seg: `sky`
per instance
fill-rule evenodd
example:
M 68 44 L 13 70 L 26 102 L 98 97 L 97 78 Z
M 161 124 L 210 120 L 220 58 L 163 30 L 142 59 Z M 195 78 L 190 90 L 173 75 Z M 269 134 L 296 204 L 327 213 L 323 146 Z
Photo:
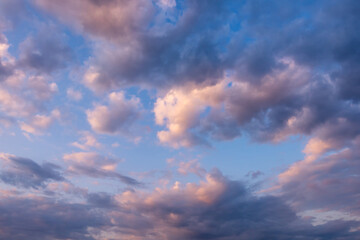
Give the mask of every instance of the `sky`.
M 89 240 L 260 240 L 264 239 L 335 240 L 360 239 L 360 0 L 203 0 L 0 0 L 0 239 Z

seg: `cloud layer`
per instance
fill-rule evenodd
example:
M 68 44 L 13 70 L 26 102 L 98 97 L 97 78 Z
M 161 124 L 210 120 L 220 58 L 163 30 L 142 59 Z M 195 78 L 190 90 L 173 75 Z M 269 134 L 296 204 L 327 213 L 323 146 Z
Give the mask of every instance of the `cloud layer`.
M 0 153 L 0 239 L 82 239 L 86 240 L 115 239 L 147 239 L 151 240 L 212 239 L 222 240 L 253 239 L 359 239 L 360 223 L 359 199 L 360 99 L 360 2 L 356 0 L 327 0 L 305 1 L 265 0 L 240 1 L 142 0 L 137 1 L 115 0 L 48 1 L 2 0 L 0 4 L 0 142 L 15 154 Z M 277 143 L 299 135 L 306 143 L 303 150 L 304 158 L 285 167 L 263 185 L 257 181 L 262 172 L 253 168 L 248 174 L 253 180 L 250 184 L 228 178 L 216 168 L 210 172 L 200 164 L 197 146 L 215 147 L 219 141 L 229 141 L 242 136 L 263 143 Z M 153 158 L 172 158 L 177 155 L 186 158 L 187 154 L 198 155 L 190 161 L 179 161 L 176 170 L 155 170 L 159 165 Z M 155 184 L 145 177 L 142 183 L 132 176 L 146 176 L 144 172 L 125 172 L 134 168 L 144 169 L 156 176 L 160 172 L 167 176 L 166 180 L 157 178 Z M 145 133 L 136 139 L 148 141 L 134 152 L 127 138 L 135 133 Z M 37 151 L 47 162 L 39 163 L 22 155 Z M 127 168 L 121 169 L 122 156 L 128 156 Z M 141 166 L 135 166 L 139 158 L 143 158 Z M 219 167 L 226 157 L 219 158 Z

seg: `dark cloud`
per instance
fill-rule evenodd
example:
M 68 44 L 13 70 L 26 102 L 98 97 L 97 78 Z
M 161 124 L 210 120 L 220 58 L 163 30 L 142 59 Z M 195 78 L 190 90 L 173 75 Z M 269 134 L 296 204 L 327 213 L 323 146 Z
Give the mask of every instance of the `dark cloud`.
M 100 178 L 110 178 L 117 179 L 126 184 L 131 185 L 142 185 L 137 180 L 128 176 L 123 175 L 119 173 L 112 171 L 103 170 L 90 167 L 82 165 L 72 165 L 73 169 L 70 172 L 74 174 L 86 175 L 91 177 Z
M 128 190 L 114 196 L 103 192 L 86 194 L 87 203 L 71 203 L 60 199 L 29 196 L 22 196 L 12 192 L 3 192 L 0 201 L 0 220 L 2 228 L 0 237 L 6 239 L 23 239 L 26 235 L 28 239 L 102 239 L 110 237 L 110 239 L 147 239 L 151 240 L 210 239 L 224 240 L 247 239 L 255 240 L 268 239 L 324 239 L 353 239 L 359 236 L 357 231 L 350 230 L 359 227 L 359 222 L 351 220 L 336 220 L 317 226 L 313 226 L 309 223 L 309 219 L 298 217 L 292 209 L 281 198 L 272 196 L 256 196 L 241 182 L 230 180 L 215 170 L 207 175 L 205 180 L 198 184 L 192 183 L 182 186 L 177 185 L 171 188 L 155 190 L 151 192 Z
M 359 233 L 349 232 L 350 228 L 360 224 L 352 221 L 345 222 L 339 221 L 330 223 L 315 227 L 305 220 L 298 217 L 292 209 L 279 198 L 271 196 L 256 197 L 240 182 L 229 180 L 215 171 L 207 176 L 207 181 L 197 185 L 190 184 L 185 187 L 175 187 L 171 189 L 155 191 L 150 194 L 142 195 L 135 192 L 126 192 L 116 198 L 123 207 L 137 215 L 148 218 L 152 224 L 152 228 L 142 228 L 131 236 L 145 237 L 149 239 L 167 239 L 171 240 L 190 239 L 225 239 L 229 240 L 236 239 L 330 239 L 350 239 Z M 120 224 L 123 219 L 114 217 L 114 220 Z M 119 235 L 126 232 L 119 231 Z
M 31 159 L 23 158 L 8 154 L 3 154 L 0 156 L 1 162 L 2 160 L 3 169 L 0 174 L 0 178 L 3 182 L 11 185 L 23 187 L 28 188 L 36 188 L 43 187 L 50 181 L 64 181 L 64 178 L 59 171 L 60 167 L 54 164 L 50 163 L 44 163 L 40 165 L 32 160 Z
M 29 15 L 26 6 L 27 3 L 23 0 L 2 0 L 0 3 L 0 30 L 6 29 L 13 28 L 22 20 L 26 19 Z
M 79 4 L 69 1 L 59 4 L 38 0 L 37 5 L 51 12 L 67 23 L 71 20 L 76 23 L 74 27 L 95 40 L 94 55 L 87 64 L 88 69 L 84 76 L 84 82 L 95 91 L 114 89 L 125 86 L 142 84 L 160 89 L 178 87 L 190 82 L 200 88 L 220 82 L 227 74 L 231 74 L 234 82 L 249 84 L 248 90 L 235 91 L 223 102 L 225 112 L 220 114 L 216 111 L 201 122 L 203 126 L 187 131 L 187 144 L 171 144 L 176 145 L 208 144 L 205 138 L 209 135 L 216 139 L 226 140 L 239 136 L 242 128 L 249 131 L 254 138 L 261 141 L 275 141 L 283 139 L 292 134 L 311 134 L 322 124 L 340 117 L 348 118 L 346 111 L 351 105 L 347 101 L 358 102 L 359 90 L 358 82 L 359 56 L 359 33 L 356 28 L 359 24 L 360 18 L 358 14 L 359 4 L 357 0 L 335 1 L 307 1 L 303 2 L 275 1 L 212 1 L 206 2 L 178 1 L 176 7 L 163 8 L 155 3 L 149 5 L 127 4 L 122 1 L 111 1 L 104 3 L 85 1 Z M 293 61 L 296 67 L 308 71 L 295 77 L 289 74 L 289 61 Z M 130 13 L 147 12 L 140 17 L 125 14 L 123 18 L 118 19 L 116 13 L 126 10 Z M 83 14 L 87 9 L 96 9 L 97 14 Z M 109 9 L 115 14 L 102 15 Z
M 124 175 L 117 172 L 116 169 L 118 162 L 122 160 L 119 159 L 103 156 L 94 152 L 76 152 L 78 153 L 65 154 L 64 157 L 65 162 L 69 163 L 68 169 L 68 173 L 78 175 L 83 175 L 96 178 L 105 178 L 116 179 L 126 184 L 136 186 L 136 185 L 140 186 L 142 184 L 135 179 Z
M 66 43 L 64 39 L 64 34 L 61 33 L 61 30 L 53 26 L 44 26 L 36 35 L 30 36 L 23 42 L 19 45 L 20 54 L 18 64 L 22 67 L 27 67 L 39 72 L 40 73 L 50 73 L 56 70 L 63 68 L 68 65 L 71 59 L 72 53 L 71 49 Z
M 89 233 L 89 227 L 100 228 L 102 225 L 107 224 L 107 220 L 99 213 L 91 209 L 91 207 L 83 204 L 72 204 L 48 198 L 36 198 L 8 197 L 2 196 L 0 200 L 0 219 L 1 227 L 0 238 L 5 239 L 19 240 L 25 238 L 30 240 L 45 239 L 43 240 L 66 239 L 72 239 L 91 240 L 96 239 Z
M 12 66 L 6 65 L 1 62 L 1 58 L 0 61 L 0 82 L 7 78 L 7 77 L 12 75 L 13 71 L 13 70 Z
M 112 208 L 116 207 L 116 202 L 113 197 L 112 195 L 102 192 L 98 193 L 91 193 L 87 195 L 87 200 L 89 204 L 97 208 Z

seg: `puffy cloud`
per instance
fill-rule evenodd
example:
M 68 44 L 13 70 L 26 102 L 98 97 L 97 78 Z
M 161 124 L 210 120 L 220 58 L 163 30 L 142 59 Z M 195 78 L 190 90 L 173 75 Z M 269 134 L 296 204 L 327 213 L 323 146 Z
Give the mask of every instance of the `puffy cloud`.
M 231 76 L 214 85 L 206 86 L 192 86 L 172 89 L 163 97 L 158 98 L 154 108 L 156 123 L 167 127 L 169 131 L 159 131 L 158 136 L 160 141 L 171 145 L 175 147 L 182 146 L 189 146 L 205 142 L 205 139 L 201 135 L 211 134 L 215 139 L 231 139 L 240 135 L 240 127 L 243 127 L 253 119 L 257 117 L 261 117 L 267 112 L 271 111 L 274 107 L 290 108 L 294 99 L 300 98 L 300 92 L 308 85 L 309 75 L 308 69 L 298 66 L 291 59 L 283 59 L 278 62 L 283 65 L 283 69 L 274 71 L 264 76 L 259 84 L 255 85 L 245 81 L 232 81 Z
M 85 131 L 80 133 L 82 136 L 78 142 L 73 142 L 71 145 L 75 147 L 79 148 L 83 150 L 87 150 L 90 148 L 100 148 L 101 146 L 101 145 L 97 140 L 95 136 L 89 132 Z
M 20 96 L 13 94 L 5 89 L 0 88 L 0 111 L 10 117 L 25 117 L 29 116 L 37 110 L 37 106 L 32 102 L 30 102 Z
M 29 122 L 22 122 L 20 125 L 21 129 L 25 132 L 38 135 L 41 134 L 52 125 L 54 121 L 59 119 L 61 115 L 59 110 L 55 109 L 56 110 L 53 110 L 49 116 L 43 115 L 37 115 L 33 116 Z
M 37 4 L 44 9 L 56 15 L 63 21 L 69 23 L 88 34 L 97 41 L 96 57 L 89 62 L 88 70 L 85 76 L 85 83 L 94 90 L 114 88 L 131 83 L 144 83 L 150 85 L 168 85 L 173 82 L 179 81 L 183 82 L 198 78 L 201 82 L 209 78 L 213 79 L 222 75 L 224 62 L 221 56 L 223 52 L 221 46 L 217 46 L 218 42 L 226 41 L 226 30 L 219 21 L 223 20 L 227 21 L 225 16 L 235 17 L 237 15 L 228 13 L 222 3 L 209 4 L 188 1 L 187 11 L 182 14 L 181 10 L 174 8 L 168 13 L 169 8 L 159 8 L 150 1 L 143 1 L 132 3 L 120 0 L 103 2 L 85 1 L 78 3 L 67 1 L 61 4 L 38 0 Z M 159 6 L 173 6 L 175 1 L 160 1 Z M 211 27 L 204 23 L 214 22 Z M 217 13 L 217 18 L 212 17 Z
M 30 239 L 99 239 L 158 239 L 162 240 L 195 239 L 251 239 L 258 240 L 266 238 L 281 239 L 297 238 L 302 239 L 355 239 L 358 235 L 356 228 L 360 225 L 356 219 L 349 217 L 339 220 L 332 221 L 316 226 L 311 225 L 306 218 L 301 218 L 280 198 L 272 196 L 254 196 L 250 190 L 240 182 L 230 180 L 222 175 L 219 171 L 215 170 L 210 173 L 199 183 L 188 183 L 184 186 L 177 182 L 170 188 L 158 188 L 153 191 L 139 190 L 127 190 L 116 195 L 101 192 L 97 193 L 82 193 L 87 202 L 77 203 L 50 195 L 46 198 L 30 194 L 21 194 L 17 192 L 3 191 L 0 198 L 0 221 L 2 225 L 1 238 L 12 239 L 23 239 L 26 235 Z M 70 193 L 65 187 L 62 191 Z
M 271 189 L 281 196 L 299 212 L 304 211 L 301 214 L 313 217 L 315 223 L 323 223 L 335 218 L 338 219 L 360 219 L 357 185 L 359 184 L 359 172 L 360 144 L 360 126 L 357 120 L 358 112 L 351 112 L 346 118 L 342 117 L 338 117 L 330 120 L 316 129 L 314 137 L 310 139 L 304 149 L 305 156 L 304 160 L 299 161 L 293 164 L 278 176 L 278 183 Z M 326 219 L 327 215 L 332 216 Z
M 152 11 L 152 2 L 144 0 L 138 1 L 108 0 L 103 1 L 93 0 L 87 0 L 78 2 L 74 2 L 70 0 L 65 0 L 60 4 L 57 2 L 49 2 L 45 0 L 36 0 L 35 3 L 42 8 L 58 16 L 62 21 L 74 26 L 79 31 L 83 31 L 99 37 L 103 37 L 117 40 L 122 38 L 126 40 L 135 32 L 145 29 Z
M 89 0 L 78 3 L 67 1 L 61 3 L 38 0 L 35 4 L 55 15 L 62 21 L 72 25 L 94 41 L 94 54 L 85 65 L 84 83 L 95 91 L 112 90 L 131 85 L 151 86 L 169 92 L 164 96 L 160 96 L 155 107 L 156 121 L 169 129 L 158 133 L 160 141 L 176 147 L 200 144 L 209 144 L 208 135 L 216 139 L 231 139 L 240 135 L 241 129 L 245 129 L 256 139 L 262 141 L 280 141 L 293 134 L 312 134 L 318 127 L 339 117 L 348 118 L 358 100 L 358 43 L 359 35 L 356 26 L 360 19 L 356 11 L 360 6 L 356 0 L 346 0 L 343 4 L 336 1 L 317 1 L 307 4 L 282 1 L 235 1 L 203 2 L 185 1 L 181 2 L 167 1 L 128 3 L 120 0 L 98 1 Z M 224 99 L 219 101 L 213 96 L 204 99 L 204 92 L 221 88 L 227 89 L 213 94 Z M 233 87 L 227 88 L 223 81 L 230 73 Z M 341 34 L 334 34 L 340 26 L 348 26 L 341 29 Z M 100 132 L 115 132 L 104 127 Z M 212 112 L 207 118 L 207 112 L 210 107 Z M 214 107 L 222 109 L 214 111 Z
M 350 228 L 357 225 L 352 221 L 337 221 L 316 227 L 312 226 L 303 219 L 298 218 L 294 212 L 279 198 L 270 196 L 258 197 L 253 196 L 245 186 L 239 182 L 229 180 L 217 171 L 207 174 L 205 180 L 198 184 L 191 183 L 181 186 L 178 182 L 170 189 L 157 189 L 153 192 L 149 193 L 126 191 L 116 196 L 115 199 L 120 207 L 128 211 L 111 214 L 113 221 L 117 227 L 112 230 L 119 236 L 125 238 L 130 236 L 135 239 L 145 238 L 150 239 L 167 239 L 171 240 L 184 239 L 262 239 L 266 238 L 281 239 L 297 238 L 302 239 L 327 239 L 350 239 L 359 233 L 349 232 Z M 132 224 L 141 225 L 135 229 L 123 223 L 123 218 L 129 218 Z M 138 219 L 131 216 L 128 212 L 139 214 Z M 335 230 L 333 226 L 338 226 Z
M 136 97 L 132 97 L 131 99 L 126 99 L 124 93 L 125 92 L 113 92 L 108 95 L 108 105 L 95 105 L 94 109 L 86 111 L 88 121 L 95 132 L 100 133 L 108 134 L 121 133 L 129 133 L 129 128 L 133 123 L 140 115 L 140 99 Z
M 0 79 L 0 117 L 2 120 L 3 125 L 8 126 L 13 123 L 18 123 L 23 131 L 35 134 L 40 134 L 50 126 L 53 121 L 60 118 L 60 112 L 56 108 L 47 114 L 46 111 L 46 100 L 50 100 L 58 91 L 58 87 L 56 83 L 51 81 L 51 77 L 39 74 L 37 75 L 30 74 L 20 67 L 18 60 L 11 56 L 8 51 L 9 46 L 6 42 L 6 37 L 5 39 L 5 43 L 0 43 Z M 6 73 L 2 72 L 1 67 L 6 67 Z
M 57 84 L 54 82 L 50 82 L 43 76 L 30 76 L 28 79 L 27 84 L 29 88 L 32 92 L 31 94 L 33 95 L 35 99 L 37 99 L 41 101 L 44 100 L 49 100 L 58 90 Z
M 324 211 L 328 211 L 332 210 L 350 213 L 360 216 L 357 186 L 360 180 L 358 173 L 360 167 L 359 162 L 360 155 L 359 150 L 359 136 L 349 144 L 334 152 L 326 154 L 320 154 L 307 156 L 304 160 L 295 163 L 279 175 L 278 191 L 290 202 L 299 209 L 306 210 L 322 209 Z M 324 149 L 322 143 L 319 148 Z
M 54 164 L 50 163 L 44 163 L 40 165 L 32 160 L 30 159 L 19 157 L 1 152 L 0 157 L 2 168 L 3 169 L 0 174 L 0 179 L 5 183 L 16 186 L 28 188 L 36 188 L 43 187 L 50 181 L 61 181 L 65 180 L 59 171 L 60 167 Z
M 108 178 L 117 179 L 122 182 L 129 185 L 141 185 L 138 181 L 130 177 L 121 174 L 116 171 L 117 165 L 120 159 L 118 159 L 102 156 L 100 154 L 93 152 L 77 152 L 75 153 L 65 154 L 63 157 L 64 161 L 69 164 L 68 169 L 69 173 L 77 175 L 83 175 L 98 178 Z
M 317 1 L 310 4 L 272 1 L 246 1 L 239 3 L 235 1 L 206 2 L 182 1 L 156 1 L 160 8 L 149 1 L 130 3 L 121 0 L 99 1 L 88 0 L 77 3 L 72 1 L 52 2 L 37 0 L 37 5 L 55 15 L 65 22 L 95 39 L 98 45 L 95 49 L 95 57 L 89 62 L 89 70 L 93 74 L 87 74 L 85 79 L 91 77 L 87 84 L 95 90 L 100 88 L 107 89 L 116 88 L 125 84 L 134 84 L 141 83 L 158 87 L 169 87 L 187 82 L 216 82 L 223 77 L 228 70 L 234 71 L 240 79 L 246 76 L 254 82 L 274 69 L 279 67 L 275 60 L 284 56 L 294 59 L 297 63 L 307 65 L 315 75 L 324 71 L 331 76 L 332 80 L 339 88 L 342 96 L 356 99 L 357 88 L 349 87 L 356 84 L 358 57 L 357 51 L 358 33 L 355 26 L 360 20 L 354 9 L 359 9 L 357 0 L 348 0 L 344 3 L 333 1 Z M 339 26 L 346 26 L 339 35 L 334 33 Z

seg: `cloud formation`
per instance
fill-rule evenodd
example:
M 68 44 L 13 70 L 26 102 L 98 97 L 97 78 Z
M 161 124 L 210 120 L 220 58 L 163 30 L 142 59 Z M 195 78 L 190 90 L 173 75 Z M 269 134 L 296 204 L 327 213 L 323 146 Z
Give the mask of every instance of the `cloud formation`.
M 40 73 L 50 73 L 53 71 L 63 68 L 70 62 L 72 53 L 70 48 L 63 40 L 64 36 L 62 35 L 60 30 L 52 26 L 44 26 L 43 29 L 39 30 L 35 36 L 30 36 L 21 43 L 19 47 L 20 52 L 19 61 L 18 65 L 28 68 L 30 68 Z
M 50 181 L 61 181 L 65 180 L 60 171 L 60 167 L 52 163 L 44 163 L 40 165 L 32 160 L 30 159 L 19 157 L 1 152 L 0 157 L 2 168 L 3 169 L 0 174 L 0 178 L 2 182 L 12 185 L 21 187 L 30 188 L 36 188 L 43 187 Z
M 3 192 L 0 201 L 0 220 L 2 224 L 2 229 L 0 236 L 4 238 L 21 239 L 30 233 L 30 239 L 67 239 L 71 238 L 82 239 L 121 239 L 119 238 L 172 240 L 185 239 L 249 239 L 258 240 L 266 238 L 281 239 L 297 238 L 302 239 L 353 239 L 357 233 L 350 230 L 359 225 L 356 221 L 335 220 L 319 226 L 313 226 L 304 219 L 297 216 L 279 197 L 256 197 L 240 182 L 229 180 L 218 171 L 214 169 L 200 184 L 188 183 L 184 185 L 177 183 L 170 188 L 158 189 L 152 192 L 127 190 L 119 194 L 113 196 L 106 193 L 91 193 L 86 195 L 86 202 L 80 203 L 74 203 L 66 201 L 58 201 L 52 198 L 22 196 L 17 193 L 9 192 Z
M 64 23 L 74 22 L 74 28 L 95 41 L 94 54 L 85 66 L 84 83 L 95 91 L 114 90 L 124 86 L 150 86 L 162 91 L 155 106 L 156 120 L 160 125 L 165 125 L 167 129 L 159 132 L 159 140 L 175 147 L 208 144 L 210 138 L 228 140 L 240 135 L 241 130 L 249 131 L 254 139 L 262 141 L 278 141 L 295 134 L 312 134 L 316 128 L 325 122 L 332 121 L 334 116 L 348 118 L 346 111 L 354 111 L 348 101 L 358 102 L 358 85 L 356 68 L 358 69 L 358 31 L 354 28 L 360 20 L 354 10 L 359 8 L 358 1 L 346 0 L 343 4 L 336 1 L 317 1 L 307 4 L 272 1 L 247 1 L 239 3 L 235 1 L 206 2 L 182 1 L 160 1 L 129 4 L 119 0 L 102 2 L 92 1 L 55 3 L 39 0 L 35 3 L 41 8 L 55 15 Z M 211 96 L 206 99 L 198 93 L 199 89 L 213 89 L 222 84 L 230 73 L 233 86 L 216 96 L 227 95 L 223 100 Z M 202 112 L 223 104 L 224 111 L 213 111 L 212 116 L 203 118 Z M 168 115 L 161 112 L 161 107 L 165 102 Z M 102 132 L 114 132 L 108 129 L 103 128 Z M 334 34 L 340 27 L 342 34 Z M 171 102 L 180 99 L 176 104 Z
M 140 184 L 138 181 L 130 177 L 121 174 L 116 171 L 117 165 L 121 160 L 114 158 L 106 157 L 94 152 L 77 152 L 75 153 L 65 154 L 63 157 L 64 161 L 69 164 L 68 171 L 72 174 L 79 175 L 83 175 L 91 177 L 100 178 L 110 178 L 117 179 L 126 184 L 135 186 Z
M 19 131 L 38 135 L 41 140 L 22 148 L 43 147 L 44 142 L 49 140 L 50 152 L 65 162 L 66 171 L 51 163 L 40 164 L 30 159 L 7 154 L 0 154 L 2 185 L 15 191 L 0 190 L 0 239 L 147 239 L 151 240 L 210 239 L 224 240 L 253 239 L 355 239 L 359 237 L 360 223 L 359 201 L 360 115 L 360 32 L 360 2 L 356 0 L 287 1 L 283 0 L 211 1 L 141 0 L 137 1 L 115 0 L 12 1 L 4 0 L 0 2 L 0 125 L 9 130 L 6 137 L 16 137 Z M 245 134 L 257 142 L 279 142 L 295 135 L 309 139 L 304 149 L 304 159 L 293 164 L 279 175 L 274 187 L 256 192 L 241 182 L 228 179 L 217 170 L 209 172 L 195 160 L 178 162 L 176 177 L 189 177 L 189 173 L 197 175 L 201 182 L 174 181 L 173 185 L 153 189 L 118 171 L 120 159 L 115 155 L 127 150 L 125 144 L 114 143 L 116 135 L 131 135 L 135 123 L 142 115 L 151 115 L 158 126 L 153 126 L 149 117 L 147 129 L 155 131 L 160 143 L 176 148 L 213 145 L 215 141 L 230 141 Z M 105 187 L 99 192 L 79 187 L 65 179 L 65 175 L 80 181 L 85 177 L 95 181 L 114 180 L 126 185 L 126 191 L 111 192 Z M 74 111 L 76 120 L 58 128 L 56 137 L 50 138 L 47 131 L 54 122 Z M 262 172 L 249 171 L 248 176 L 255 180 Z M 71 145 L 84 151 L 69 153 Z M 101 146 L 94 134 L 103 134 Z M 91 90 L 74 87 L 80 83 Z M 80 62 L 71 62 L 76 54 Z M 81 132 L 80 140 L 72 134 Z M 110 143 L 119 148 L 109 150 Z M 170 150 L 183 156 L 187 153 Z M 148 134 L 150 141 L 154 142 L 153 135 Z M 28 21 L 23 27 L 21 19 Z
M 103 105 L 97 104 L 91 111 L 90 109 L 86 111 L 88 121 L 95 132 L 100 133 L 107 134 L 122 133 L 129 134 L 129 128 L 140 115 L 140 108 L 141 106 L 140 99 L 136 97 L 133 97 L 129 99 L 126 99 L 124 92 L 113 92 L 108 95 L 108 105 Z

